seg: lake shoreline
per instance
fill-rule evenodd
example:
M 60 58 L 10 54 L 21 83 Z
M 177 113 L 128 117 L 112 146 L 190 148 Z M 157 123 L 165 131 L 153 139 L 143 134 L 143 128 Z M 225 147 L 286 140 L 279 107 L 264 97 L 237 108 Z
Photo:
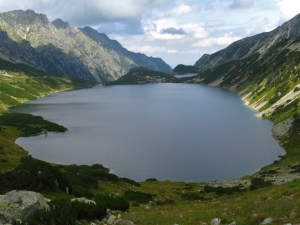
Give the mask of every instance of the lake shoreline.
M 221 181 L 222 180 L 223 181 L 227 179 L 217 179 Z M 245 176 L 249 176 L 251 175 L 247 175 Z M 262 168 L 265 166 L 261 167 Z M 204 86 L 206 86 L 205 84 Z M 172 180 L 171 178 L 170 180 Z M 195 182 L 194 180 L 193 182 Z M 60 123 L 61 123 L 61 122 L 60 121 Z M 108 165 L 109 167 L 109 164 Z M 107 166 L 107 165 L 106 164 L 106 166 Z

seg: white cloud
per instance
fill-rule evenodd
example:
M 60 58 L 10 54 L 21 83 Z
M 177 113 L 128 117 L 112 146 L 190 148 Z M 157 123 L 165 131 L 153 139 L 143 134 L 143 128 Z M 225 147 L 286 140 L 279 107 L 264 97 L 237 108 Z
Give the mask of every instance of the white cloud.
M 280 0 L 278 4 L 278 5 L 280 9 L 281 19 L 284 21 L 286 21 L 290 19 L 296 15 L 300 13 L 300 1 L 298 0 Z
M 220 37 L 213 37 L 201 40 L 193 44 L 192 46 L 199 47 L 210 47 L 214 45 L 222 45 L 226 46 L 236 41 L 241 39 L 241 37 L 237 36 L 233 36 L 233 34 L 231 33 L 227 33 Z
M 178 26 L 177 21 L 174 19 L 159 19 L 161 20 L 154 21 L 153 20 L 151 24 L 147 24 L 144 28 L 144 31 L 147 36 L 148 34 L 148 38 L 156 39 L 165 40 L 172 40 L 181 39 L 186 35 L 185 30 L 184 28 Z M 171 27 L 177 30 L 181 30 L 184 32 L 178 33 L 173 33 L 164 32 L 167 30 L 171 28 Z
M 139 52 L 151 53 L 160 52 L 166 53 L 173 54 L 177 53 L 178 51 L 174 49 L 169 49 L 165 47 L 155 47 L 147 45 L 145 46 L 143 46 L 138 49 Z
M 194 10 L 189 6 L 183 3 L 182 3 L 179 5 L 167 12 L 164 14 L 171 16 L 182 16 L 191 12 L 192 11 Z
M 152 10 L 157 7 L 161 7 L 168 3 L 169 0 L 121 0 L 123 1 L 115 0 L 111 0 L 107 1 L 103 0 L 76 1 L 72 0 L 16 0 L 12 1 L 0 0 L 0 7 L 2 12 L 18 9 L 22 9 L 24 10 L 31 9 L 36 11 L 45 13 L 52 19 L 60 18 L 69 22 L 74 25 L 83 25 L 92 24 L 96 25 L 104 21 L 115 21 L 139 19 L 147 12 Z
M 209 34 L 209 32 L 205 29 L 203 25 L 194 23 L 189 23 L 182 25 L 183 30 L 185 30 L 185 32 L 190 34 L 196 38 L 204 38 L 208 36 Z
M 300 0 L 177 0 L 90 0 L 86 1 L 80 0 L 0 0 L 0 12 L 21 9 L 25 10 L 31 9 L 39 13 L 46 14 L 50 21 L 60 18 L 74 26 L 89 26 L 97 28 L 99 32 L 106 33 L 110 38 L 118 40 L 123 46 L 132 51 L 146 53 L 151 56 L 160 57 L 170 64 L 189 63 L 198 60 L 202 54 L 215 52 L 241 38 L 274 29 L 300 12 Z
M 265 20 L 265 24 L 263 28 L 263 31 L 268 32 L 275 29 L 277 26 L 278 28 L 278 23 L 280 19 L 279 17 L 270 18 L 266 17 L 265 16 L 264 22 Z

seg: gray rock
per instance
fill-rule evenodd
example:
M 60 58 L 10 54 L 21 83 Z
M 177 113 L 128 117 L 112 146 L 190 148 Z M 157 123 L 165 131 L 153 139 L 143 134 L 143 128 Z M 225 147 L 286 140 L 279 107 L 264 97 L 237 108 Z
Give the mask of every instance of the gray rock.
M 221 219 L 215 218 L 211 221 L 211 225 L 220 225 L 221 223 Z
M 268 224 L 272 223 L 273 220 L 272 217 L 271 217 L 264 219 L 265 220 L 261 223 L 264 224 Z
M 82 198 L 77 198 L 71 199 L 72 202 L 76 201 L 81 202 L 83 202 L 87 204 L 92 204 L 96 205 L 96 202 L 92 200 L 87 199 L 84 197 L 80 197 Z
M 107 224 L 113 224 L 116 218 L 116 216 L 112 215 L 107 219 Z
M 291 215 L 290 213 L 289 218 L 293 219 L 294 218 L 295 218 L 297 214 L 295 212 L 291 212 Z
M 116 225 L 133 225 L 135 224 L 131 221 L 127 220 L 119 220 L 115 223 L 113 224 Z
M 236 222 L 235 221 L 229 224 L 230 225 L 236 225 Z
M 18 191 L 14 190 L 10 192 L 9 192 L 4 195 L 0 195 L 0 224 L 7 223 L 9 223 L 16 219 L 25 220 L 29 214 L 30 214 L 37 210 L 44 208 L 49 209 L 49 205 L 47 203 L 46 199 L 40 194 L 35 192 L 27 191 Z

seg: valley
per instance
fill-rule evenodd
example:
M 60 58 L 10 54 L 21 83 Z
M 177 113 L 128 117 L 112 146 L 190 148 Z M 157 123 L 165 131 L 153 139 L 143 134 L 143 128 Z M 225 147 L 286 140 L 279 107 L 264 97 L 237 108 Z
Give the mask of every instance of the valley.
M 1 108 L 0 125 L 0 165 L 2 194 L 13 189 L 20 189 L 36 191 L 55 202 L 59 199 L 68 200 L 74 197 L 94 198 L 98 194 L 106 194 L 110 196 L 125 196 L 130 203 L 130 209 L 113 212 L 124 220 L 129 220 L 136 224 L 210 224 L 216 218 L 220 219 L 222 224 L 257 225 L 267 220 L 273 224 L 300 224 L 300 185 L 299 181 L 300 173 L 300 116 L 299 112 L 300 82 L 300 43 L 298 26 L 300 19 L 299 15 L 275 30 L 237 41 L 220 51 L 210 55 L 204 55 L 192 66 L 177 66 L 177 73 L 198 72 L 198 76 L 178 78 L 168 74 L 170 67 L 160 59 L 154 59 L 141 54 L 134 54 L 124 49 L 116 42 L 90 28 L 78 29 L 61 20 L 49 22 L 46 16 L 30 11 L 20 11 L 0 13 L 1 40 L 0 45 L 1 54 L 0 69 L 0 104 Z M 176 83 L 208 85 L 236 92 L 247 105 L 258 111 L 257 116 L 274 121 L 273 135 L 286 152 L 271 164 L 265 166 L 255 173 L 233 180 L 217 180 L 209 182 L 184 182 L 168 180 L 160 181 L 154 177 L 140 182 L 116 176 L 107 168 L 99 164 L 88 165 L 61 165 L 40 161 L 29 156 L 27 152 L 14 142 L 21 136 L 46 134 L 42 132 L 51 132 L 50 128 L 43 127 L 46 122 L 29 115 L 12 114 L 14 123 L 5 122 L 7 108 L 16 105 L 54 93 L 73 89 L 93 87 L 99 82 L 109 85 L 160 83 Z M 80 224 L 91 224 L 92 220 L 80 220 Z M 99 220 L 93 224 L 102 224 Z

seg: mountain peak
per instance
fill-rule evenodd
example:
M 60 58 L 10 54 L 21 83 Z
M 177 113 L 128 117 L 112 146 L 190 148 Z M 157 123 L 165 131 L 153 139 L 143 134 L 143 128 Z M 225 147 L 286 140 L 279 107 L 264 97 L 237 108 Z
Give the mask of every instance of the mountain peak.
M 262 33 L 249 37 L 244 38 L 234 42 L 224 49 L 221 50 L 210 55 L 206 54 L 201 57 L 195 64 L 195 66 L 201 69 L 209 69 L 227 62 L 231 60 L 242 59 L 252 54 L 257 53 L 263 53 L 276 44 L 283 40 L 298 37 L 300 34 L 300 13 L 293 18 L 270 32 L 266 32 Z
M 58 18 L 59 19 L 54 20 L 52 23 L 55 27 L 63 29 L 65 29 L 71 26 L 70 25 L 69 23 L 62 20 Z
M 34 23 L 39 23 L 43 25 L 45 25 L 49 23 L 49 21 L 46 15 L 41 13 L 39 14 L 32 10 L 29 9 L 25 11 L 21 10 L 16 10 L 3 13 L 0 14 L 0 18 L 1 18 L 10 24 L 21 24 L 26 26 L 30 25 Z

